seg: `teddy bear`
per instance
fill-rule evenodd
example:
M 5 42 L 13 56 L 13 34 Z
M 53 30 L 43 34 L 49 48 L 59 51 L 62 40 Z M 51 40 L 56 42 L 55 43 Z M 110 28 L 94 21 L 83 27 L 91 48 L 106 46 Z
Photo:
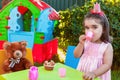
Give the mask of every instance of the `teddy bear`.
M 3 67 L 3 69 L 6 73 L 18 71 L 28 69 L 32 66 L 33 66 L 31 62 L 27 59 L 25 58 L 26 54 L 26 50 L 27 42 L 26 41 L 14 42 L 7 42 L 9 41 L 5 42 L 4 41 L 3 48 L 5 51 L 7 58 L 4 62 Z

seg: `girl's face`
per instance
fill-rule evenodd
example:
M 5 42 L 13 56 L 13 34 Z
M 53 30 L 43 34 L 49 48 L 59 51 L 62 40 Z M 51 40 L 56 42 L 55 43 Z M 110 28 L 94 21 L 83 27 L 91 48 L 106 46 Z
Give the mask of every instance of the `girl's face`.
M 85 29 L 85 33 L 89 31 L 92 31 L 93 33 L 93 37 L 91 41 L 94 42 L 99 42 L 97 43 L 101 42 L 100 38 L 101 38 L 103 31 L 102 25 L 101 25 L 99 20 L 90 18 L 86 18 L 88 19 L 85 19 L 84 24 Z

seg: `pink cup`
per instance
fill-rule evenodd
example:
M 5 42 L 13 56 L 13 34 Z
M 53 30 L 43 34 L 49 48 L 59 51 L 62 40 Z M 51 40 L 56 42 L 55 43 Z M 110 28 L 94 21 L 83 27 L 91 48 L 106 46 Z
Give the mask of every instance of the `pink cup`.
M 87 41 L 91 41 L 93 37 L 93 32 L 89 31 L 86 33 L 86 39 Z
M 58 71 L 59 76 L 62 78 L 66 76 L 66 69 L 64 68 L 59 68 Z

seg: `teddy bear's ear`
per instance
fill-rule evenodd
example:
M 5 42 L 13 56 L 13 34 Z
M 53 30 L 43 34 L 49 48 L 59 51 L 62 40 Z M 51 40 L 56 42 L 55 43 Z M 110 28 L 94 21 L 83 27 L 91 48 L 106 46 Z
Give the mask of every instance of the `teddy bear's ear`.
M 3 47 L 3 49 L 8 49 L 11 45 L 11 43 L 9 42 L 4 42 Z
M 20 43 L 23 49 L 24 48 L 27 46 L 27 42 L 25 41 L 21 41 Z

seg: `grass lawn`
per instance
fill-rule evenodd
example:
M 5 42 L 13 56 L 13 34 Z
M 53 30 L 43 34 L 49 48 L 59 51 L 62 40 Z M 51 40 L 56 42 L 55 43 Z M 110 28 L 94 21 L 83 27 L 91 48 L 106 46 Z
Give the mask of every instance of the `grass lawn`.
M 116 71 L 112 71 L 111 76 L 112 74 L 111 78 L 113 79 L 110 80 L 120 80 L 120 70 Z

